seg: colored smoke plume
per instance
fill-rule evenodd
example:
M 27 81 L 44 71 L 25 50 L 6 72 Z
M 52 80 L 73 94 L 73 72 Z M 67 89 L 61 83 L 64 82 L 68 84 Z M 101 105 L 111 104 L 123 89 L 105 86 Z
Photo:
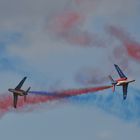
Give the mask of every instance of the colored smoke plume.
M 80 31 L 76 30 L 78 31 L 69 32 L 67 35 L 66 37 L 65 35 L 65 40 L 69 42 L 70 43 L 82 46 L 91 46 L 91 42 L 95 39 L 93 39 L 94 37 L 87 32 L 82 32 L 79 30 Z
M 30 105 L 37 104 L 53 100 L 54 99 L 56 98 L 54 97 L 46 97 L 40 96 L 30 95 L 27 97 L 27 101 L 25 103 L 23 97 L 19 97 L 17 105 L 17 108 L 18 110 L 25 106 L 25 105 L 30 104 Z M 0 116 L 3 116 L 5 113 L 10 112 L 10 111 L 13 107 L 13 97 L 9 95 L 0 95 Z
M 127 53 L 130 57 L 139 62 L 140 62 L 140 43 L 137 42 L 131 38 L 130 37 L 123 29 L 115 27 L 116 26 L 110 26 L 109 25 L 108 30 L 111 34 L 112 35 L 114 36 L 121 41 L 123 45 L 127 51 Z
M 58 34 L 61 35 L 65 35 L 73 29 L 79 24 L 80 24 L 80 23 L 83 18 L 78 12 L 72 11 L 68 11 L 70 12 L 65 11 L 65 12 L 55 16 L 51 18 L 50 22 L 49 23 L 49 27 L 53 32 Z
M 19 97 L 17 105 L 17 109 L 15 110 L 19 110 L 23 111 L 21 109 L 27 105 L 36 105 L 41 103 L 45 103 L 55 100 L 62 99 L 62 98 L 74 96 L 79 95 L 86 94 L 90 92 L 95 92 L 107 89 L 113 87 L 111 86 L 103 86 L 99 87 L 87 88 L 79 89 L 75 89 L 67 90 L 52 92 L 33 91 L 30 91 L 30 93 L 27 98 L 27 100 L 25 103 L 23 97 Z M 12 111 L 13 107 L 13 97 L 10 95 L 5 95 L 1 94 L 0 97 L 0 114 L 1 118 L 5 113 Z M 31 111 L 34 109 L 29 109 L 29 111 Z
M 86 88 L 74 89 L 64 90 L 53 92 L 38 91 L 30 91 L 30 93 L 38 95 L 45 95 L 49 97 L 59 98 L 60 96 L 60 98 L 63 97 L 76 96 L 77 95 L 86 94 L 91 92 L 95 92 L 107 89 L 113 87 L 111 86 L 101 86 L 97 87 L 92 87 Z
M 51 34 L 59 39 L 65 40 L 67 42 L 73 45 L 77 45 L 83 47 L 83 46 L 90 47 L 97 46 L 102 47 L 106 46 L 104 41 L 99 38 L 96 34 L 93 34 L 87 31 L 82 28 L 86 21 L 87 15 L 83 13 L 79 10 L 76 10 L 72 9 L 70 10 L 63 10 L 62 12 L 51 17 L 47 25 L 47 27 Z

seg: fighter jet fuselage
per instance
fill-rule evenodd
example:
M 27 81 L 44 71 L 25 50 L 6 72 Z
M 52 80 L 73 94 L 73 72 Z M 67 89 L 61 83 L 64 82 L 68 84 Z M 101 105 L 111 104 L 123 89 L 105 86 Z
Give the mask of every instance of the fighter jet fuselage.
M 24 96 L 24 101 L 26 101 L 26 95 L 28 95 L 29 91 L 31 87 L 30 87 L 26 90 L 22 90 L 21 88 L 25 81 L 27 77 L 24 77 L 16 87 L 17 88 L 11 89 L 13 88 L 9 88 L 8 91 L 13 93 L 13 105 L 15 109 L 17 106 L 18 96 Z
M 14 94 L 18 95 L 19 96 L 23 96 L 27 95 L 27 92 L 23 90 L 19 90 L 13 89 L 9 88 L 11 89 L 8 89 L 8 91 L 13 93 Z
M 127 80 L 121 80 L 117 81 L 116 79 L 116 84 L 117 82 L 116 86 L 122 86 L 132 82 L 135 82 L 135 80 L 131 80 L 125 79 Z
M 120 77 L 120 79 L 114 80 L 109 74 L 109 79 L 111 80 L 113 92 L 115 91 L 115 86 L 122 86 L 123 90 L 123 99 L 125 100 L 127 96 L 127 92 L 128 84 L 132 82 L 135 82 L 135 80 L 131 80 L 127 78 L 119 67 L 118 65 L 114 64 L 115 68 L 117 71 Z

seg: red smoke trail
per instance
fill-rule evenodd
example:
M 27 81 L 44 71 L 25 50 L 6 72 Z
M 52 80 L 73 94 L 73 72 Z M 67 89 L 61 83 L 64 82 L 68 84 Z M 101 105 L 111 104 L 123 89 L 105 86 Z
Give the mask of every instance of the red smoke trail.
M 105 42 L 98 38 L 98 36 L 91 33 L 82 29 L 82 26 L 86 20 L 86 15 L 80 11 L 79 12 L 76 10 L 72 10 L 70 11 L 64 11 L 54 16 L 50 19 L 48 24 L 47 27 L 50 32 L 55 36 L 56 36 L 60 39 L 63 39 L 69 43 L 83 47 L 83 46 L 94 47 L 94 46 L 103 47 L 105 46 Z
M 44 95 L 48 97 L 50 99 L 57 99 L 65 97 L 75 96 L 77 95 L 86 94 L 90 92 L 95 92 L 107 89 L 113 87 L 111 86 L 101 86 L 99 87 L 92 87 L 86 88 L 74 89 L 64 90 L 51 92 L 41 91 L 30 91 L 31 94 L 40 95 Z
M 73 30 L 70 34 L 70 32 L 66 35 L 68 36 L 65 36 L 66 41 L 68 41 L 70 43 L 82 46 L 91 46 L 91 42 L 93 42 L 93 35 L 92 37 L 89 33 L 85 32 L 82 32 L 77 30 L 76 32 L 74 31 Z
M 44 96 L 46 97 L 41 96 L 29 95 L 26 102 L 24 102 L 23 97 L 19 97 L 18 102 L 18 108 L 24 107 L 24 105 L 29 104 L 33 104 L 31 105 L 41 103 L 53 100 L 57 98 L 58 97 Z M 9 95 L 0 95 L 0 116 L 3 116 L 6 112 L 10 111 L 13 107 L 13 97 Z
M 69 31 L 71 32 L 67 32 L 67 34 L 64 34 L 66 35 L 62 37 L 68 42 L 72 44 L 79 45 L 77 46 L 84 47 L 100 47 L 105 48 L 107 47 L 106 42 L 98 37 L 98 35 L 90 33 L 87 31 L 81 31 L 80 29 L 77 29 L 73 30 Z
M 50 19 L 49 29 L 51 29 L 54 33 L 64 35 L 74 28 L 79 24 L 80 24 L 80 23 L 83 18 L 78 12 L 73 11 L 67 12 L 66 10 L 63 14 L 62 12 L 61 14 L 54 17 L 52 17 L 51 21 Z
M 83 88 L 79 89 L 76 89 L 66 90 L 58 92 L 56 92 L 61 94 L 57 94 L 59 96 L 60 95 L 60 98 L 62 96 L 66 97 L 64 96 L 72 96 L 79 95 L 91 92 L 95 92 L 107 89 L 113 87 L 111 86 L 103 86 L 99 87 L 95 87 L 89 88 L 85 88 L 81 89 Z
M 126 49 L 129 56 L 136 60 L 140 62 L 140 43 L 137 42 L 131 39 L 126 32 L 121 29 L 114 26 L 109 26 L 109 28 L 108 28 L 110 33 L 119 39 L 123 44 L 123 45 Z
M 17 107 L 16 111 L 17 110 L 18 110 L 25 106 L 26 105 L 33 105 L 41 103 L 48 103 L 46 102 L 51 101 L 64 98 L 65 97 L 75 96 L 78 95 L 87 94 L 89 92 L 95 92 L 107 89 L 113 87 L 111 86 L 103 86 L 99 87 L 87 88 L 80 89 L 76 89 L 66 90 L 54 92 L 53 92 L 51 97 L 50 95 L 48 96 L 47 94 L 43 94 L 44 95 L 46 96 L 42 96 L 42 93 L 43 92 L 39 93 L 40 92 L 34 94 L 37 94 L 35 95 L 28 95 L 27 100 L 28 101 L 24 102 L 23 97 L 19 97 Z M 9 95 L 0 95 L 0 116 L 3 116 L 5 113 L 10 112 L 13 107 L 13 97 Z M 29 92 L 31 93 L 33 94 L 33 92 Z M 31 111 L 33 110 L 28 110 Z
M 125 45 L 127 48 L 128 54 L 133 58 L 136 60 L 138 60 L 140 63 L 140 44 L 139 44 L 136 42 L 126 42 Z
M 73 44 L 85 46 L 86 45 L 90 45 L 93 39 L 92 39 L 93 37 L 88 33 L 80 30 L 79 28 L 83 23 L 85 16 L 80 13 L 76 11 L 68 11 L 70 12 L 64 11 L 64 12 L 54 17 L 52 17 L 51 21 L 50 19 L 49 25 L 48 27 L 50 31 L 59 37 L 60 37 L 68 42 Z
M 124 42 L 130 39 L 128 36 L 128 34 L 124 32 L 122 28 L 120 28 L 113 26 L 108 26 L 108 28 L 107 28 L 109 32 L 110 33 L 114 36 L 118 38 L 120 41 Z

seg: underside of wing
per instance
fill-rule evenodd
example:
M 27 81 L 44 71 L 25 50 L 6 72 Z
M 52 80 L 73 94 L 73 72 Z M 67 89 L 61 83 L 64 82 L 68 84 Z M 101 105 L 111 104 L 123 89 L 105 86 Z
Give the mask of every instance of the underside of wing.
M 13 103 L 14 108 L 16 108 L 17 105 L 18 95 L 17 96 L 14 92 L 13 94 L 13 98 L 14 96 Z
M 128 84 L 124 85 L 123 86 L 123 99 L 125 100 L 127 96 L 127 94 Z
M 118 65 L 114 64 L 115 67 L 121 79 L 122 78 L 127 78 L 119 67 Z
M 20 82 L 15 89 L 17 90 L 21 89 L 21 88 L 25 81 L 27 77 L 24 77 Z

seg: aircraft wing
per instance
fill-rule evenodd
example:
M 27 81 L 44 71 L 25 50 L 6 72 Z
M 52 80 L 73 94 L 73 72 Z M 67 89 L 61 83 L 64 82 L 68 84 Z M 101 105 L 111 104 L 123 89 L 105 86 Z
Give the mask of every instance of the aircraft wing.
M 123 99 L 125 100 L 127 96 L 127 94 L 128 84 L 124 85 L 123 86 Z
M 21 89 L 21 88 L 25 81 L 27 77 L 24 77 L 20 82 L 15 89 L 17 90 Z
M 121 79 L 122 78 L 127 78 L 119 67 L 118 65 L 114 64 L 115 67 Z
M 13 98 L 14 96 L 13 103 L 14 108 L 16 108 L 17 105 L 18 95 L 17 95 L 13 93 Z

